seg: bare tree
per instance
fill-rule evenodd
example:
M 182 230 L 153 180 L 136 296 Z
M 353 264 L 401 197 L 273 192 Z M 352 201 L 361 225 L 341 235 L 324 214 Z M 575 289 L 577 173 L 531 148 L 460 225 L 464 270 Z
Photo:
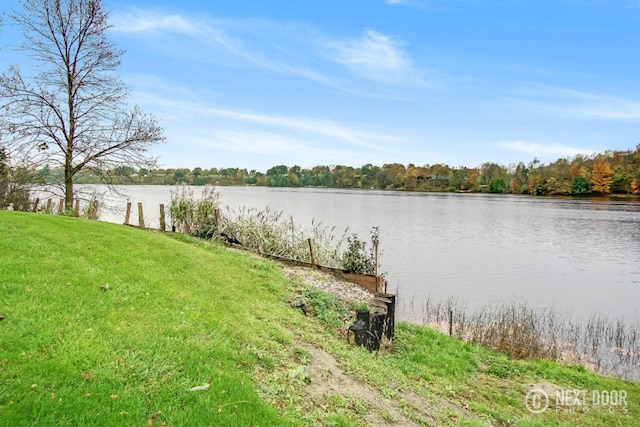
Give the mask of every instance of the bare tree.
M 22 9 L 11 14 L 9 18 L 22 29 L 24 40 L 17 48 L 28 55 L 32 72 L 27 78 L 17 67 L 11 67 L 0 75 L 0 105 L 4 122 L 0 134 L 14 159 L 33 166 L 53 165 L 63 168 L 65 204 L 68 209 L 72 207 L 74 176 L 84 168 L 99 175 L 106 184 L 111 183 L 110 171 L 121 165 L 150 168 L 154 161 L 148 154 L 152 144 L 164 142 L 163 130 L 154 118 L 141 112 L 138 107 L 129 108 L 126 103 L 130 90 L 114 73 L 124 52 L 116 48 L 107 38 L 110 25 L 101 0 L 21 0 Z

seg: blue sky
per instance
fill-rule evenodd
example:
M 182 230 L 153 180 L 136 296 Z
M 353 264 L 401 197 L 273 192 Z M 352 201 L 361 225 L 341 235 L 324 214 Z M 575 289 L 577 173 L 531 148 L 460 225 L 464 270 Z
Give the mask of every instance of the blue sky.
M 640 0 L 397 0 L 223 1 L 111 0 L 104 2 L 111 9 L 112 41 L 126 51 L 119 74 L 132 91 L 130 100 L 158 118 L 166 131 L 167 143 L 153 150 L 165 167 L 239 167 L 264 171 L 277 164 L 309 166 L 342 164 L 353 166 L 399 162 L 419 165 L 441 163 L 474 167 L 490 160 L 505 165 L 538 158 L 545 162 L 579 153 L 588 154 L 609 149 L 633 149 L 640 141 Z M 22 61 L 5 47 L 0 53 L 0 68 Z M 0 35 L 5 43 L 15 38 L 15 30 L 5 23 Z M 18 6 L 17 0 L 2 0 L 0 12 Z

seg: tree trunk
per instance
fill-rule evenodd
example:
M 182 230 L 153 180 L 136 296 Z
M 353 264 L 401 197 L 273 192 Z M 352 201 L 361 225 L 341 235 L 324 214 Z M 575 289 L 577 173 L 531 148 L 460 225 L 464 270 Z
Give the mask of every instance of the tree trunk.
M 65 195 L 65 211 L 71 211 L 73 208 L 73 173 L 72 168 L 70 162 L 70 158 L 68 158 L 65 167 L 64 189 Z

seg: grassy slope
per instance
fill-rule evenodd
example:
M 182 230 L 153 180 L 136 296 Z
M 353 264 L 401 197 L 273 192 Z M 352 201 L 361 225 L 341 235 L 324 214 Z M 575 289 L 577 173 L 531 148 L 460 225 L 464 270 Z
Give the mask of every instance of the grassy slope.
M 377 408 L 362 408 L 335 398 L 318 405 L 304 398 L 305 382 L 297 377 L 299 364 L 308 363 L 308 345 L 320 346 L 333 354 L 353 377 L 369 382 L 384 395 L 402 402 L 406 415 L 420 423 L 421 419 L 404 399 L 407 389 L 422 395 L 430 404 L 431 424 L 479 425 L 481 419 L 495 425 L 637 425 L 640 418 L 640 386 L 591 374 L 583 369 L 546 362 L 516 362 L 481 348 L 466 345 L 432 330 L 408 325 L 398 325 L 395 353 L 387 355 L 372 354 L 348 346 L 324 321 L 305 317 L 286 303 L 293 293 L 303 292 L 298 284 L 286 283 L 277 265 L 213 245 L 195 244 L 189 239 L 178 240 L 117 225 L 66 218 L 0 211 L 0 313 L 7 316 L 0 324 L 0 426 L 182 425 L 265 426 L 296 425 L 361 425 L 362 413 Z M 547 411 L 540 415 L 530 415 L 523 404 L 527 383 L 552 382 L 565 389 L 625 390 L 628 394 L 627 413 L 590 410 L 588 414 Z M 190 392 L 188 388 L 209 382 L 210 390 Z M 322 296 L 307 294 L 322 306 Z M 108 283 L 108 291 L 99 290 Z

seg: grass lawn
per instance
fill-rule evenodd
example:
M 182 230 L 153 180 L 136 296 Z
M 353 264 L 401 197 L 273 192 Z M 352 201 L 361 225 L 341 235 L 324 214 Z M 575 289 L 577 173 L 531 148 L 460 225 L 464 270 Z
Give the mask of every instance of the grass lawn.
M 172 236 L 111 224 L 73 218 L 0 211 L 0 338 L 0 426 L 256 426 L 321 425 L 329 426 L 394 425 L 401 418 L 406 425 L 508 425 L 531 426 L 556 425 L 640 425 L 640 385 L 596 375 L 584 369 L 543 361 L 521 362 L 456 340 L 427 328 L 399 323 L 393 353 L 373 354 L 347 344 L 340 331 L 350 310 L 339 300 L 285 279 L 278 264 L 184 236 Z M 549 410 L 537 415 L 526 410 L 525 397 L 534 384 L 546 390 L 624 390 L 627 405 L 558 407 L 552 399 Z M 317 348 L 334 358 L 345 378 L 338 378 L 366 395 L 364 400 L 337 387 L 321 395 L 309 395 L 309 388 L 322 385 L 310 374 Z M 299 298 L 316 307 L 318 317 L 306 317 L 292 306 Z M 335 373 L 324 380 L 329 383 L 338 379 Z

